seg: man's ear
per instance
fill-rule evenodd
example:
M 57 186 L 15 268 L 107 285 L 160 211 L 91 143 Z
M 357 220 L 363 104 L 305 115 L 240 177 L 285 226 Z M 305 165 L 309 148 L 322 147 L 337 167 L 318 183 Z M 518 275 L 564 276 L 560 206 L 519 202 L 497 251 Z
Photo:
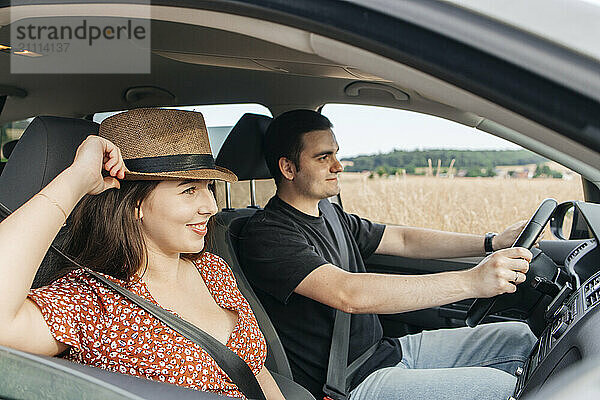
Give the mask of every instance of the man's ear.
M 295 164 L 290 160 L 284 157 L 281 157 L 278 161 L 278 165 L 281 172 L 284 178 L 290 181 L 293 181 L 297 170 Z

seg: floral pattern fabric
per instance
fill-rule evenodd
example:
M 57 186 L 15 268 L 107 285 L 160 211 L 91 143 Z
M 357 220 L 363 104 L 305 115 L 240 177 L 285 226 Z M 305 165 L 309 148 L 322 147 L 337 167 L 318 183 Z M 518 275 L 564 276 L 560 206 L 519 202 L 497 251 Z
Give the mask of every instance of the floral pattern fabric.
M 71 347 L 66 358 L 73 361 L 109 370 L 234 397 L 244 397 L 237 387 L 206 352 L 199 346 L 173 330 L 124 297 L 106 287 L 82 269 L 77 269 L 47 286 L 31 290 L 29 298 L 37 304 L 55 339 Z M 239 290 L 234 277 L 226 262 L 214 254 L 207 252 L 195 263 L 215 302 L 221 307 L 237 312 L 238 321 L 226 345 L 245 361 L 256 376 L 264 365 L 267 349 L 265 340 L 249 305 Z M 158 305 L 142 281 L 133 279 L 128 283 L 106 276 L 111 280 Z

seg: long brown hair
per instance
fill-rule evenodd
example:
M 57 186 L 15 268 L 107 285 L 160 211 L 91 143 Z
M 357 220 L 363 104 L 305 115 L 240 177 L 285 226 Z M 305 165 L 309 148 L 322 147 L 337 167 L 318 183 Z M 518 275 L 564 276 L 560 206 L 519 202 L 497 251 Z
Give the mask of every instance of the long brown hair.
M 80 202 L 71 214 L 63 249 L 80 264 L 113 277 L 127 282 L 140 268 L 146 269 L 148 260 L 147 250 L 142 231 L 141 222 L 137 217 L 135 209 L 145 200 L 156 187 L 160 181 L 120 181 L 120 189 L 110 189 L 98 195 L 86 195 Z M 202 252 L 193 254 L 181 254 L 182 258 L 196 260 L 201 256 Z

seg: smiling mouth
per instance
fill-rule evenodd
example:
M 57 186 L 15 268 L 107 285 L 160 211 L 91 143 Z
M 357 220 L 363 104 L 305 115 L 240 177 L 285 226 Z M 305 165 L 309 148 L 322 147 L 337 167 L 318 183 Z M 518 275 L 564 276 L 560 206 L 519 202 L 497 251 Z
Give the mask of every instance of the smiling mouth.
M 186 225 L 189 226 L 193 232 L 199 235 L 204 236 L 207 234 L 207 222 L 203 222 L 203 223 L 194 224 L 190 224 Z

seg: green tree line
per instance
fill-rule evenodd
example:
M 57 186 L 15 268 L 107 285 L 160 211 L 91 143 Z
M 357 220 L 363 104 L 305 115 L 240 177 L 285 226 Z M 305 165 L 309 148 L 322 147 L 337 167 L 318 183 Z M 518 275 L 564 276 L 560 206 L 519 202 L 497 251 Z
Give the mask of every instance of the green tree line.
M 396 150 L 386 153 L 371 155 L 364 155 L 343 159 L 354 162 L 352 166 L 348 166 L 344 169 L 349 172 L 372 171 L 393 171 L 399 169 L 405 169 L 407 173 L 414 173 L 416 168 L 428 167 L 428 159 L 431 159 L 434 169 L 437 167 L 437 162 L 441 159 L 441 164 L 446 170 L 452 159 L 455 159 L 454 168 L 468 170 L 490 170 L 499 165 L 513 165 L 540 164 L 549 160 L 526 150 L 509 150 L 487 151 L 461 150 L 445 150 L 426 150 L 406 151 Z

